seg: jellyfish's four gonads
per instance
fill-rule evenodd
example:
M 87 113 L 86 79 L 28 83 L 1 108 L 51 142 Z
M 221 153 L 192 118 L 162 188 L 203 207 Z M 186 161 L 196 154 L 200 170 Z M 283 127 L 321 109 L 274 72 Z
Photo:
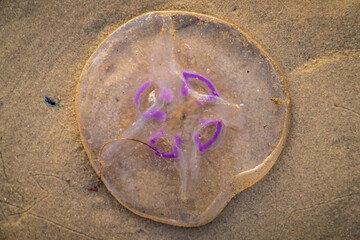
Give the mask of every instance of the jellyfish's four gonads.
M 236 194 L 261 179 L 275 163 L 284 145 L 289 123 L 289 98 L 281 72 L 267 53 L 237 27 L 215 18 L 199 14 L 184 12 L 152 12 L 133 19 L 118 29 L 103 42 L 86 64 L 79 83 L 77 97 L 77 110 L 81 136 L 92 165 L 108 189 L 121 204 L 137 214 L 164 223 L 181 226 L 199 226 L 212 221 Z

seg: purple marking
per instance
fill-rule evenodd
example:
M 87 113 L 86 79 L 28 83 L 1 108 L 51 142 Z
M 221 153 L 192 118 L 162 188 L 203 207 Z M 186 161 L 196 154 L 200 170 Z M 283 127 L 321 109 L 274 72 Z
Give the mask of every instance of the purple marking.
M 173 94 L 171 90 L 170 89 L 166 89 L 166 88 L 162 90 L 160 96 L 160 97 L 164 102 L 168 102 L 168 103 L 172 102 L 173 96 Z
M 178 149 L 182 144 L 182 138 L 178 135 L 177 134 L 174 138 L 175 144 L 172 145 L 173 151 L 170 153 L 160 152 L 157 146 L 154 146 L 158 140 L 158 139 L 163 138 L 164 138 L 165 134 L 165 131 L 162 129 L 158 129 L 150 138 L 150 146 L 151 146 L 159 152 L 154 152 L 155 155 L 165 158 L 178 158 Z
M 198 121 L 204 126 L 202 127 L 207 127 L 207 126 L 215 124 L 222 123 L 221 121 L 207 121 L 207 120 L 203 118 Z
M 210 102 L 214 100 L 216 98 L 213 96 L 208 96 L 206 100 L 206 102 Z
M 152 146 L 156 143 L 159 138 L 163 138 L 165 136 L 165 132 L 164 129 L 158 129 L 150 138 L 150 145 Z
M 198 145 L 198 149 L 200 153 L 202 153 L 216 141 L 220 134 L 222 127 L 222 122 L 220 121 L 211 121 L 206 123 L 202 122 L 201 123 L 205 129 L 208 125 L 216 124 L 217 125 L 216 130 L 213 137 L 208 141 L 204 144 L 200 141 L 200 135 L 198 132 L 194 137 L 195 143 Z
M 207 122 L 208 124 L 208 122 L 205 118 L 201 118 L 200 120 L 199 118 L 199 121 L 204 127 Z
M 209 103 L 212 102 L 215 98 L 215 96 L 211 95 L 208 95 L 201 97 L 199 101 L 198 99 L 196 102 L 197 106 L 199 106 L 199 107 L 204 105 L 204 101 L 205 103 Z
M 181 89 L 181 93 L 183 96 L 187 96 L 188 94 L 188 89 L 187 89 L 189 86 L 189 78 L 194 78 L 199 80 L 205 83 L 210 90 L 213 96 L 219 96 L 214 86 L 210 81 L 203 77 L 199 75 L 189 73 L 185 72 L 183 72 L 183 76 L 185 79 L 185 84 L 184 82 Z
M 185 79 L 185 84 L 184 82 L 181 88 L 181 91 L 180 92 L 182 96 L 188 96 L 188 81 L 189 80 Z
M 138 106 L 139 106 L 139 99 L 141 94 L 150 86 L 151 82 L 150 80 L 148 81 L 140 87 L 136 94 L 134 99 L 134 103 Z
M 167 158 L 178 158 L 178 151 L 176 147 L 174 145 L 173 147 L 173 151 L 171 153 L 167 153 L 161 152 L 157 149 L 159 148 L 155 146 L 152 147 L 158 151 L 159 152 L 154 152 L 154 154 L 160 157 Z
M 176 146 L 173 146 L 173 151 L 171 153 L 167 153 L 161 152 L 160 153 L 163 158 L 178 158 L 178 150 Z M 156 153 L 159 157 L 159 154 L 155 152 L 155 155 Z
M 201 101 L 197 100 L 196 103 L 196 105 L 200 107 L 201 106 L 203 105 Z
M 151 119 L 154 118 L 161 122 L 165 121 L 166 119 L 166 113 L 160 110 L 156 109 L 151 109 L 147 111 L 142 114 L 143 117 L 147 119 Z
M 180 148 L 183 142 L 182 138 L 180 137 L 182 136 L 176 135 L 174 138 L 176 146 Z
M 167 158 L 177 158 L 179 157 L 178 146 L 174 145 L 171 147 L 173 147 L 173 151 L 170 153 L 160 152 L 158 147 L 154 146 L 154 145 L 157 141 L 159 138 L 163 138 L 161 137 L 155 139 L 150 139 L 150 146 L 152 146 L 158 152 L 154 152 L 155 155 L 160 157 Z

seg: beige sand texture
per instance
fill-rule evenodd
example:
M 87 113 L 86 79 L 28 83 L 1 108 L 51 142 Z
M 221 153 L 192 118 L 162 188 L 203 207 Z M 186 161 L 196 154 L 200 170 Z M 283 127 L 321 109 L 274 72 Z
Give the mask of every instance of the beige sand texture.
M 18 1 L 2 0 L 0 4 L 0 208 L 0 239 L 360 239 L 360 13 L 360 2 L 356 0 L 320 1 L 204 1 L 107 1 Z M 81 143 L 75 113 L 75 99 L 76 87 L 84 64 L 100 43 L 111 33 L 125 22 L 143 13 L 157 10 L 177 10 L 192 11 L 218 17 L 238 26 L 251 36 L 270 53 L 282 69 L 288 84 L 292 106 L 292 122 L 285 149 L 271 171 L 258 183 L 237 195 L 214 221 L 202 227 L 188 228 L 170 226 L 137 216 L 125 208 L 101 185 L 97 192 L 88 190 L 96 185 L 98 180 Z M 60 103 L 53 107 L 44 102 L 44 95 Z

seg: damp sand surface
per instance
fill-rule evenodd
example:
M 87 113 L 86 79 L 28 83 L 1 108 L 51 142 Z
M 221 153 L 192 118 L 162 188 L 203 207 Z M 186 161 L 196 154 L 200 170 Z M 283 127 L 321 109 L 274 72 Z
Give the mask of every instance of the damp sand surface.
M 150 239 L 216 239 L 259 238 L 264 239 L 337 238 L 356 239 L 359 235 L 359 203 L 360 115 L 359 12 L 359 1 L 334 1 L 330 3 L 300 2 L 287 1 L 280 4 L 275 1 L 225 1 L 221 2 L 211 1 L 141 1 L 127 4 L 109 1 L 86 3 L 79 1 L 46 2 L 1 1 L 0 36 L 1 41 L 0 92 L 0 239 Z M 75 115 L 75 91 L 82 70 L 87 60 L 103 40 L 123 23 L 145 12 L 160 10 L 176 10 L 193 11 L 217 17 L 237 25 L 264 47 L 277 62 L 283 71 L 291 97 L 292 117 L 290 130 L 284 151 L 270 172 L 259 182 L 236 196 L 213 222 L 198 228 L 179 228 L 159 223 L 137 216 L 119 204 L 103 185 L 98 185 L 97 175 L 93 169 L 81 143 Z

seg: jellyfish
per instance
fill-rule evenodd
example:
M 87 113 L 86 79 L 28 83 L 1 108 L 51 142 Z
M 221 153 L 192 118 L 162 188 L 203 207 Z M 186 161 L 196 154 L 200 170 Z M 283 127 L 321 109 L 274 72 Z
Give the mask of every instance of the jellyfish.
M 173 11 L 148 13 L 132 19 L 113 32 L 98 48 L 85 65 L 77 88 L 76 107 L 81 138 L 93 168 L 111 194 L 124 206 L 136 214 L 164 223 L 179 226 L 200 226 L 212 221 L 235 195 L 257 182 L 271 169 L 284 146 L 289 125 L 289 110 L 290 102 L 283 75 L 275 62 L 257 43 L 235 26 L 216 18 L 196 13 Z

